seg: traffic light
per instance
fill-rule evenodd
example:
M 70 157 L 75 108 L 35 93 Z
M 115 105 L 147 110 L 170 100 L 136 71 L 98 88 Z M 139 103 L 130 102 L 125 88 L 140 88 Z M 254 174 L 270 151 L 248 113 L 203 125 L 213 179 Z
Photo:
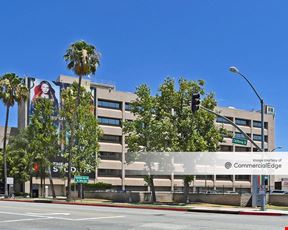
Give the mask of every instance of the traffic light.
M 192 96 L 191 107 L 192 112 L 195 113 L 198 109 L 199 111 L 200 105 L 200 95 L 198 92 L 197 94 L 193 94 Z

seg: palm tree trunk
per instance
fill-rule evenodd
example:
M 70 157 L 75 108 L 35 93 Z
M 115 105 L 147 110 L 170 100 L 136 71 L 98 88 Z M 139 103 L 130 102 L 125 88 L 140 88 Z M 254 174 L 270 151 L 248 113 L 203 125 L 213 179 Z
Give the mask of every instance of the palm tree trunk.
M 56 199 L 56 195 L 53 181 L 52 176 L 51 169 L 52 168 L 48 167 L 48 174 L 51 187 L 51 188 L 53 199 Z
M 190 187 L 188 182 L 186 181 L 184 181 L 184 192 L 185 202 L 188 203 L 189 203 L 189 187 Z
M 67 191 L 67 201 L 70 202 L 71 200 L 71 184 L 72 174 L 71 170 L 72 160 L 72 149 L 74 145 L 75 141 L 74 138 L 75 140 L 74 133 L 74 127 L 71 127 L 71 133 L 69 146 L 68 161 L 68 181 L 67 188 L 68 186 Z M 72 124 L 71 124 L 72 126 L 74 125 Z
M 33 176 L 31 172 L 30 177 L 30 198 L 34 197 L 33 196 L 33 190 L 32 192 L 33 188 L 33 183 L 32 185 L 33 181 Z
M 77 114 L 77 118 L 78 116 L 78 107 L 80 104 L 80 97 L 81 89 L 82 75 L 79 75 L 78 88 L 77 99 L 76 104 Z
M 9 115 L 10 107 L 11 106 L 7 105 L 6 110 L 6 117 L 5 124 L 3 144 L 3 155 L 4 177 L 4 188 L 5 196 L 7 199 L 8 195 L 8 191 L 7 178 L 7 160 L 6 149 L 7 135 L 8 125 Z
M 41 171 L 40 176 L 40 191 L 41 189 L 40 193 L 40 197 L 43 197 L 43 176 Z
M 156 201 L 156 195 L 154 181 L 154 177 L 152 174 L 150 177 L 151 186 L 152 198 L 152 202 L 155 203 Z

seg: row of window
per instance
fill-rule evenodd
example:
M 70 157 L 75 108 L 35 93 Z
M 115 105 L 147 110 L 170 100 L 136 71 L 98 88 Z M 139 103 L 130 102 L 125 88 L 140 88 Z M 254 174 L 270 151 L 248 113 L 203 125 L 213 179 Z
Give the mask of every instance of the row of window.
M 99 155 L 100 159 L 105 160 L 116 160 L 121 161 L 122 159 L 122 153 L 116 152 L 99 152 Z
M 229 131 L 231 132 L 227 132 L 229 133 L 222 136 L 225 138 L 232 138 L 232 137 L 239 139 L 246 139 L 245 135 L 241 133 L 237 132 L 236 131 L 234 136 L 233 136 L 233 132 Z M 256 141 L 262 141 L 262 136 L 258 134 L 253 134 L 253 140 Z M 266 134 L 264 137 L 264 141 L 267 142 L 268 142 L 268 137 Z M 250 137 L 251 137 L 251 134 L 249 133 L 246 134 Z
M 106 108 L 118 110 L 122 110 L 122 102 L 112 101 L 100 99 L 98 99 L 98 107 L 102 108 Z M 126 101 L 125 106 L 125 110 L 127 111 L 131 111 L 131 107 L 130 103 L 127 103 Z
M 99 124 L 104 125 L 117 126 L 121 126 L 121 122 L 122 123 L 121 119 L 112 118 L 102 117 L 98 117 L 98 120 Z
M 98 175 L 102 177 L 116 176 L 121 177 L 122 173 L 122 171 L 121 170 L 113 169 L 99 169 L 98 171 Z M 233 176 L 231 175 L 216 175 L 216 180 L 220 180 L 231 181 L 233 180 Z M 235 181 L 250 181 L 250 175 L 235 175 Z M 125 172 L 125 176 L 128 177 L 135 177 L 139 176 L 143 177 L 143 175 L 137 175 L 137 170 L 126 170 Z M 196 178 L 196 180 L 213 180 L 214 176 L 212 175 L 197 175 Z M 158 174 L 157 179 L 169 179 L 171 178 L 170 175 L 159 175 Z M 175 174 L 174 179 L 183 179 L 183 176 L 176 175 Z M 134 172 L 129 172 L 132 171 Z
M 236 124 L 240 126 L 246 126 L 250 127 L 251 125 L 251 120 L 236 118 L 235 119 L 235 124 Z M 221 123 L 228 124 L 229 122 L 222 117 L 217 117 L 216 121 L 217 123 Z M 253 127 L 256 128 L 261 128 L 262 126 L 261 121 L 257 121 L 253 120 Z M 268 122 L 264 122 L 264 128 L 267 129 L 268 129 Z M 229 120 L 233 121 L 233 118 L 231 117 L 227 117 Z
M 122 144 L 122 136 L 113 135 L 109 135 L 105 134 L 98 140 L 101 142 L 107 143 L 111 143 Z
M 251 148 L 249 147 L 247 147 L 235 146 L 235 152 L 251 152 Z M 220 151 L 227 152 L 233 152 L 233 146 L 227 145 L 221 145 L 220 147 Z M 253 152 L 257 152 L 258 150 L 255 148 L 253 148 Z M 265 149 L 266 152 L 268 152 L 268 149 Z

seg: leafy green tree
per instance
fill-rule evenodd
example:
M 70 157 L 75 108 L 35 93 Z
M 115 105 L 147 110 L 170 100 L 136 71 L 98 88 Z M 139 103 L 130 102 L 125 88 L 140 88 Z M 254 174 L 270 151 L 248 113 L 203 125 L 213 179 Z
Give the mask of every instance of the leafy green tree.
M 9 117 L 10 108 L 14 106 L 15 103 L 18 103 L 27 99 L 28 95 L 28 90 L 26 86 L 24 85 L 22 80 L 14 73 L 8 73 L 3 75 L 0 79 L 0 98 L 6 107 L 6 115 L 4 132 L 3 145 L 3 159 L 4 183 L 5 197 L 9 196 L 8 195 L 7 176 L 7 161 L 6 150 L 7 132 Z
M 63 133 L 62 139 L 66 141 L 64 141 L 64 150 L 63 156 L 67 159 L 68 165 L 68 181 L 67 200 L 71 200 L 71 183 L 72 173 L 69 169 L 69 165 L 77 167 L 77 175 L 92 171 L 94 171 L 97 164 L 99 145 L 98 141 L 102 133 L 96 118 L 91 110 L 94 108 L 91 105 L 91 93 L 86 91 L 84 87 L 81 87 L 80 97 L 81 96 L 80 104 L 76 107 L 77 93 L 78 84 L 74 83 L 72 86 L 62 91 L 62 97 L 63 103 L 62 107 L 61 114 L 63 121 Z M 74 119 L 74 115 L 77 110 L 78 112 L 78 123 L 75 127 Z M 75 137 L 76 142 L 73 141 L 72 137 Z
M 7 147 L 7 159 L 8 171 L 8 175 L 14 177 L 15 181 L 21 184 L 22 184 L 29 180 L 32 175 L 33 171 L 32 169 L 33 165 L 33 157 L 29 148 L 30 146 L 30 142 L 31 138 L 29 138 L 27 128 L 19 131 L 19 133 L 15 136 L 11 136 L 9 139 L 9 144 Z
M 205 94 L 204 85 L 204 81 L 189 81 L 182 78 L 179 81 L 177 86 L 174 80 L 168 78 L 160 86 L 156 96 L 152 96 L 148 86 L 142 85 L 136 89 L 137 99 L 131 103 L 132 112 L 136 115 L 136 120 L 131 122 L 124 123 L 124 131 L 127 135 L 128 151 L 133 152 L 158 152 L 162 151 L 169 152 L 177 152 L 218 151 L 219 143 L 222 139 L 223 130 L 216 127 L 214 122 L 216 117 L 203 110 L 199 110 L 195 114 L 191 112 L 191 102 L 192 94 L 199 93 L 203 96 L 202 105 L 212 110 L 217 106 L 213 93 Z M 153 180 L 148 180 L 151 186 L 153 202 L 156 201 L 154 185 Z M 184 177 L 184 183 L 189 180 Z
M 52 193 L 54 198 L 56 198 L 54 186 L 52 178 L 51 173 L 52 162 L 59 153 L 58 135 L 57 126 L 53 117 L 53 103 L 49 99 L 43 98 L 37 98 L 35 104 L 35 108 L 30 123 L 28 127 L 29 143 L 30 149 L 32 153 L 32 157 L 33 161 L 39 165 L 39 169 L 41 180 L 41 193 L 43 196 L 43 186 L 42 181 L 44 180 L 48 172 L 48 174 L 50 181 Z

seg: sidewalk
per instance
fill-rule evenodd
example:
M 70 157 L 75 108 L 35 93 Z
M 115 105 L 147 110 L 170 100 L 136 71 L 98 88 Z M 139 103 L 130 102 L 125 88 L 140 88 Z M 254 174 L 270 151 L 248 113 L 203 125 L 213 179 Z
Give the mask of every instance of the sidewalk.
M 49 198 L 25 198 L 5 199 L 1 199 L 0 201 L 23 202 L 27 202 L 48 203 L 55 204 L 78 205 L 82 205 L 104 207 L 131 208 L 145 209 L 162 210 L 173 211 L 192 212 L 211 213 L 226 214 L 249 215 L 277 216 L 288 216 L 288 207 L 276 207 L 272 208 L 268 207 L 265 211 L 260 211 L 260 208 L 249 208 L 221 205 L 201 203 L 183 204 L 165 204 L 161 203 L 154 204 L 132 203 L 120 203 L 109 201 L 110 200 L 91 199 L 75 200 L 71 202 L 67 202 L 64 197 L 62 199 L 58 199 L 54 200 Z

